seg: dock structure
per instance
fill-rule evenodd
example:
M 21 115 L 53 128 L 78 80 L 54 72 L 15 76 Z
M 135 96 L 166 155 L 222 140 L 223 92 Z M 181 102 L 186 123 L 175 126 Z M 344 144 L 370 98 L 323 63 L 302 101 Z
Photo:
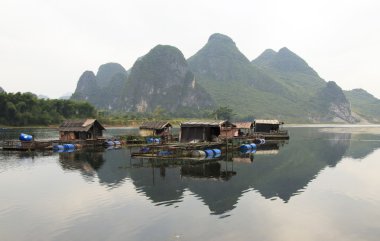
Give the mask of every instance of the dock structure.
M 250 137 L 230 137 L 232 138 L 219 139 L 218 141 L 210 142 L 206 141 L 198 142 L 185 142 L 162 144 L 148 144 L 140 145 L 140 150 L 131 154 L 134 157 L 151 158 L 155 158 L 159 157 L 163 159 L 168 158 L 181 158 L 194 157 L 194 151 L 210 150 L 217 149 L 221 150 L 221 154 L 223 154 L 232 151 L 237 151 L 242 144 L 248 144 L 256 142 L 256 138 Z
M 102 146 L 104 144 L 104 140 L 98 139 L 96 140 L 73 140 L 69 141 L 55 140 L 37 141 L 39 140 L 26 141 L 14 140 L 7 140 L 3 141 L 2 148 L 3 150 L 12 151 L 34 151 L 38 150 L 41 151 L 48 150 L 52 150 L 55 145 L 74 144 L 77 148 Z
M 137 157 L 144 157 L 148 158 L 151 157 L 153 158 L 158 156 L 163 158 L 168 157 L 168 158 L 177 157 L 190 157 L 193 150 L 197 150 L 212 149 L 216 149 L 216 148 L 220 149 L 226 144 L 219 142 L 204 142 L 200 143 L 187 143 L 165 144 L 155 144 L 145 145 L 141 148 L 139 152 L 135 152 L 130 155 Z
M 51 150 L 55 145 L 72 144 L 76 145 L 77 147 L 100 146 L 104 144 L 105 140 L 103 137 L 103 131 L 106 129 L 95 119 L 86 119 L 82 120 L 67 120 L 62 123 L 59 127 L 59 140 L 43 140 L 45 141 L 36 140 L 30 136 L 30 140 L 26 140 L 22 137 L 22 133 L 19 140 L 7 140 L 3 141 L 2 148 L 4 150 L 26 151 L 45 150 Z
M 50 141 L 33 141 L 35 140 L 30 141 L 10 140 L 7 140 L 3 141 L 2 149 L 5 150 L 25 151 L 43 150 L 47 150 L 52 149 L 52 142 Z

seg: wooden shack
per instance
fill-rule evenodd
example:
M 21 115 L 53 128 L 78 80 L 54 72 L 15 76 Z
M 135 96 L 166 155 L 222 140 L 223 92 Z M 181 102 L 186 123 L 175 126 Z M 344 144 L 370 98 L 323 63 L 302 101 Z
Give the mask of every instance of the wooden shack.
M 252 134 L 253 132 L 254 123 L 252 122 L 238 122 L 234 123 L 235 127 L 236 125 L 234 135 L 235 137 L 248 136 Z
M 212 121 L 208 122 L 187 122 L 181 123 L 180 128 L 181 128 L 180 133 L 180 142 L 184 143 L 193 142 L 204 142 L 202 141 L 211 142 L 219 141 L 219 137 L 229 136 L 233 134 L 232 130 L 235 125 L 228 121 Z
M 162 121 L 154 121 L 150 122 L 145 122 L 139 127 L 140 131 L 140 135 L 144 137 L 149 136 L 170 136 L 171 134 L 172 125 L 168 122 Z
M 91 140 L 102 139 L 104 127 L 95 119 L 86 119 L 82 120 L 67 120 L 62 123 L 59 128 L 59 132 L 60 138 L 61 141 L 84 140 Z
M 278 133 L 280 129 L 280 125 L 281 125 L 284 123 L 277 120 L 264 120 L 260 119 L 262 120 L 255 120 L 254 123 L 254 131 L 258 133 Z

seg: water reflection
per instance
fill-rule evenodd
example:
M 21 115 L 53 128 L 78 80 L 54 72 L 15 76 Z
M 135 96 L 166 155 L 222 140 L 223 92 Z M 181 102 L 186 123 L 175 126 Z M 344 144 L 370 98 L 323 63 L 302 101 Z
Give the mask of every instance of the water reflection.
M 186 190 L 190 191 L 207 206 L 212 214 L 223 215 L 234 209 L 244 193 L 252 189 L 268 200 L 280 199 L 285 203 L 289 202 L 292 197 L 303 192 L 311 181 L 316 178 L 321 171 L 327 167 L 334 168 L 343 157 L 362 158 L 380 147 L 380 138 L 369 135 L 354 135 L 350 133 L 329 133 L 319 132 L 315 129 L 292 129 L 291 133 L 293 137 L 289 142 L 271 142 L 261 146 L 254 153 L 230 153 L 219 160 L 202 161 L 165 159 L 132 159 L 130 154 L 134 149 L 126 148 L 103 151 L 87 151 L 59 154 L 59 161 L 63 169 L 79 171 L 86 177 L 92 177 L 96 175 L 100 183 L 110 188 L 117 188 L 127 181 L 131 182 L 139 193 L 145 196 L 155 205 L 172 205 L 182 201 Z M 374 140 L 369 142 L 363 140 Z
M 222 170 L 222 164 L 219 162 L 208 162 L 210 163 L 198 164 L 192 165 L 188 164 L 181 166 L 181 177 L 202 178 L 216 179 L 223 180 L 229 180 L 232 176 L 236 175 L 236 172 L 232 170 Z
M 59 153 L 59 162 L 61 166 L 64 170 L 79 170 L 84 177 L 86 177 L 86 180 L 94 180 L 92 179 L 97 173 L 96 171 L 104 164 L 105 160 L 103 157 L 103 150 L 99 149 L 94 149 L 92 150 L 81 151 L 67 152 L 63 152 Z

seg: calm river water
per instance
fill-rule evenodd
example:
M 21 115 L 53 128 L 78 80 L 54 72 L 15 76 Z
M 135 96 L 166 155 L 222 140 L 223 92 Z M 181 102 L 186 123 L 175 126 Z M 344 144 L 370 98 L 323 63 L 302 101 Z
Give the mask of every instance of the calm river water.
M 188 161 L 170 161 L 131 159 L 130 154 L 134 149 L 125 148 L 121 149 L 77 151 L 69 153 L 40 152 L 30 153 L 0 151 L 0 240 L 9 241 L 18 240 L 39 241 L 50 240 L 215 240 L 279 240 L 283 241 L 308 240 L 380 240 L 380 128 L 368 127 L 341 127 L 329 128 L 321 127 L 289 127 L 290 139 L 288 143 L 275 143 L 264 146 L 254 154 L 232 153 L 222 160 L 195 165 Z M 57 138 L 58 134 L 55 130 L 44 129 L 16 130 L 0 129 L 0 139 L 15 138 L 22 131 L 35 135 L 37 139 Z M 125 134 L 136 131 L 132 129 L 112 129 L 107 134 Z

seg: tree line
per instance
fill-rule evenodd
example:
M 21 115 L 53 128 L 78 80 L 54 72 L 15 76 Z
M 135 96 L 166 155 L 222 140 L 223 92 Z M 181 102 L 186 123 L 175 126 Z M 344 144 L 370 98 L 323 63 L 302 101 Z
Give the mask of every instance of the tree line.
M 159 106 L 152 113 L 139 113 L 135 112 L 121 113 L 103 110 L 96 110 L 94 106 L 84 101 L 49 99 L 39 99 L 34 93 L 6 93 L 4 92 L 0 94 L 0 125 L 11 126 L 39 126 L 56 125 L 61 123 L 66 119 L 97 118 L 103 123 L 111 125 L 128 124 L 129 122 L 147 120 L 155 120 L 183 118 L 201 118 L 224 119 L 231 120 L 235 114 L 231 108 L 224 106 L 218 108 L 214 110 L 210 110 L 196 111 L 190 108 L 184 108 L 176 113 L 169 113 L 164 109 Z
M 0 93 L 0 125 L 16 126 L 37 125 L 52 125 L 61 123 L 64 119 L 73 119 L 95 117 L 96 115 L 96 111 L 94 107 L 87 102 L 83 102 L 68 100 L 63 100 L 51 99 L 53 100 L 38 99 L 37 96 L 31 93 L 22 93 L 19 92 L 15 93 Z

